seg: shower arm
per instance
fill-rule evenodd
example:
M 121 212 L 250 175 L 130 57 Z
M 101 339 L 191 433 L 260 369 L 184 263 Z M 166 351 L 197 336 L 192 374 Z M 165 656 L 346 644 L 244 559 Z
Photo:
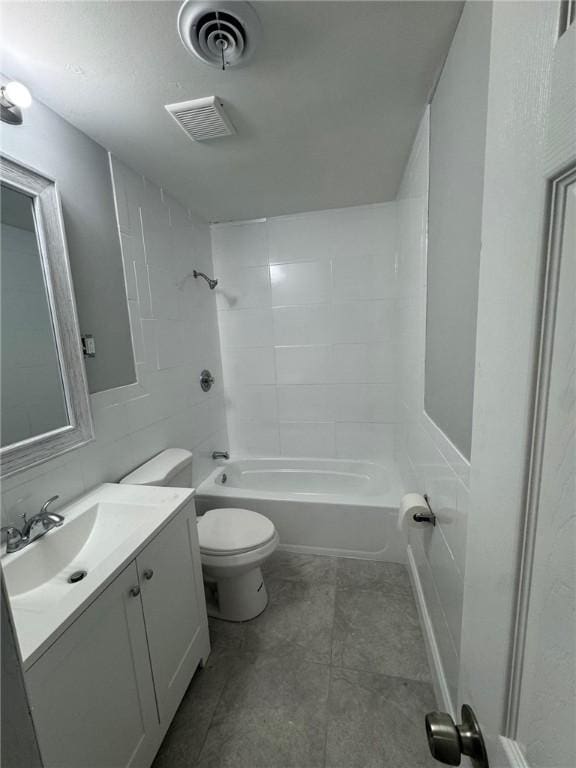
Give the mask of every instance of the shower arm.
M 200 271 L 194 270 L 193 275 L 194 278 L 202 277 L 208 284 L 211 290 L 212 290 L 216 287 L 218 283 L 218 279 L 213 279 L 209 277 L 204 273 Z

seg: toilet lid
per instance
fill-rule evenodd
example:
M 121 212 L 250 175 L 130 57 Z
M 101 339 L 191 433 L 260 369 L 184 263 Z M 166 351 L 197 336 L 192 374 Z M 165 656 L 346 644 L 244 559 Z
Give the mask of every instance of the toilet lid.
M 207 511 L 198 521 L 198 533 L 201 552 L 213 554 L 237 554 L 255 549 L 267 543 L 274 537 L 275 528 L 272 522 L 264 516 L 251 510 L 235 508 L 220 508 Z

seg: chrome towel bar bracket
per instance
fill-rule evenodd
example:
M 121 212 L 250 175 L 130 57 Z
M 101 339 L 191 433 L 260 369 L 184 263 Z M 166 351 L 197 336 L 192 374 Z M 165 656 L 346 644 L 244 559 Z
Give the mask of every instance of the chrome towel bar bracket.
M 426 493 L 422 496 L 426 502 L 428 508 L 428 512 L 424 512 L 420 513 L 418 512 L 413 515 L 413 520 L 416 522 L 426 522 L 431 523 L 434 527 L 436 524 L 436 516 L 431 507 L 429 497 Z

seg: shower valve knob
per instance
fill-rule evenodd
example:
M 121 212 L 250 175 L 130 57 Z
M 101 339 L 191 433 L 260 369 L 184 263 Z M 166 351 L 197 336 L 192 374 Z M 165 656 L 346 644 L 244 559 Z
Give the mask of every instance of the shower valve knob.
M 473 710 L 468 705 L 463 705 L 461 712 L 462 723 L 457 726 L 449 714 L 442 712 L 432 712 L 427 714 L 425 718 L 426 730 L 430 752 L 435 759 L 447 765 L 460 766 L 462 755 L 470 757 L 472 765 L 476 768 L 489 768 L 488 759 L 481 731 Z

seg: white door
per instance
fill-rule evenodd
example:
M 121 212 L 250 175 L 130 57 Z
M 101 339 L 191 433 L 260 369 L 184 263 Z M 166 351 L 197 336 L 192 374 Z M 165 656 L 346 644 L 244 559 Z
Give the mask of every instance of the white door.
M 560 2 L 537 1 L 529 3 L 495 2 L 492 22 L 485 178 L 478 313 L 477 350 L 471 477 L 472 507 L 468 524 L 459 695 L 459 704 L 471 704 L 480 722 L 491 768 L 572 768 L 576 766 L 574 675 L 576 660 L 574 500 L 575 358 L 575 280 L 576 120 L 576 30 L 573 25 L 559 37 Z
M 200 660 L 205 659 L 209 652 L 208 628 L 201 570 L 196 518 L 193 503 L 184 509 L 161 531 L 137 558 L 137 563 L 148 643 L 160 718 L 163 727 L 167 727 L 176 710 Z
M 136 566 L 133 562 L 80 616 L 24 675 L 44 768 L 119 768 L 149 766 L 158 747 L 159 729 L 141 603 L 138 594 L 138 582 Z
M 542 434 L 538 435 L 533 468 L 533 530 L 529 531 L 526 549 L 527 574 L 520 606 L 515 696 L 512 726 L 529 765 L 573 768 L 576 764 L 576 481 L 574 469 L 576 447 L 576 165 L 556 188 L 552 227 L 558 247 L 551 254 L 553 259 L 549 285 L 551 314 L 546 313 L 546 321 L 550 323 L 549 334 L 545 336 L 544 353 L 548 357 L 542 375 L 542 405 Z

